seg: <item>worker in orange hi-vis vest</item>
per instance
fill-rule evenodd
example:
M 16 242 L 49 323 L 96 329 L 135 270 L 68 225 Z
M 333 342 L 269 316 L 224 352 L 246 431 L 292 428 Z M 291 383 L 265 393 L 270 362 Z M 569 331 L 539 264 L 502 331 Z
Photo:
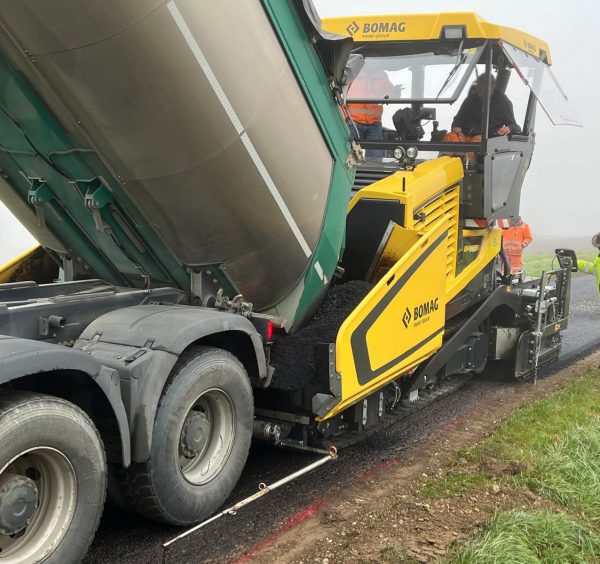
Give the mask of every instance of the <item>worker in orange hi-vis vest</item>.
M 507 228 L 503 230 L 503 246 L 510 263 L 512 274 L 518 274 L 522 271 L 523 263 L 523 249 L 529 245 L 533 239 L 529 225 L 522 221 L 521 217 L 519 215 L 511 221 L 511 225 Z
M 394 86 L 390 81 L 385 70 L 369 68 L 366 64 L 355 80 L 351 83 L 348 93 L 348 99 L 378 99 L 383 100 L 387 97 L 393 96 L 395 91 Z M 375 103 L 348 103 L 348 108 L 350 115 L 356 126 L 360 140 L 371 141 L 380 141 L 383 137 L 383 128 L 382 123 L 383 105 Z M 384 151 L 369 149 L 366 152 L 366 157 L 383 157 Z

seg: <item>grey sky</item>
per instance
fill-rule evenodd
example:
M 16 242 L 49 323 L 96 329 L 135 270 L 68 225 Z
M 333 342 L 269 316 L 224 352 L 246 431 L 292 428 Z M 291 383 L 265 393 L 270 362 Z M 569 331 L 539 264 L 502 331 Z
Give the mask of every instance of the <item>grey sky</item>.
M 598 110 L 600 89 L 600 44 L 597 26 L 600 14 L 600 4 L 592 0 L 572 0 L 568 4 L 562 0 L 500 0 L 493 2 L 486 0 L 421 0 L 417 3 L 402 2 L 398 0 L 313 0 L 322 17 L 349 14 L 458 11 L 474 11 L 493 22 L 518 28 L 540 37 L 549 43 L 552 53 L 554 71 L 586 125 L 583 129 L 568 127 L 553 127 L 543 112 L 539 112 L 537 128 L 537 145 L 532 164 L 527 176 L 522 203 L 522 215 L 531 225 L 535 235 L 575 235 L 590 236 L 600 230 L 600 190 L 597 169 L 600 158 L 597 150 L 600 134 L 600 114 Z M 0 264 L 31 246 L 35 242 L 1 203 L 0 217 L 3 233 L 0 249 Z
M 521 208 L 523 218 L 530 223 L 535 235 L 559 236 L 563 235 L 590 236 L 600 230 L 600 181 L 597 173 L 600 124 L 599 98 L 600 88 L 600 45 L 597 24 L 600 14 L 600 4 L 592 0 L 573 0 L 567 3 L 562 0 L 500 0 L 493 2 L 486 0 L 423 0 L 411 3 L 394 0 L 313 0 L 322 17 L 332 17 L 337 15 L 417 13 L 452 11 L 473 11 L 491 22 L 517 28 L 539 37 L 549 43 L 552 54 L 554 72 L 584 122 L 585 128 L 554 127 L 542 111 L 538 111 L 537 128 L 537 143 L 531 167 L 526 178 Z M 450 124 L 440 124 L 442 129 Z

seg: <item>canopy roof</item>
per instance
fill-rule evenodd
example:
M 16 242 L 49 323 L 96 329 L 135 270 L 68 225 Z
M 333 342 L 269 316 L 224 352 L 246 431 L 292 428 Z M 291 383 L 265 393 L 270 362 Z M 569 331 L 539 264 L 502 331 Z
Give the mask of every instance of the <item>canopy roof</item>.
M 399 14 L 337 17 L 323 20 L 323 28 L 329 32 L 351 36 L 357 42 L 407 41 L 436 40 L 444 37 L 444 28 L 464 28 L 464 39 L 483 39 L 502 40 L 551 65 L 550 50 L 548 44 L 536 37 L 516 29 L 491 23 L 472 12 L 447 12 L 436 14 Z

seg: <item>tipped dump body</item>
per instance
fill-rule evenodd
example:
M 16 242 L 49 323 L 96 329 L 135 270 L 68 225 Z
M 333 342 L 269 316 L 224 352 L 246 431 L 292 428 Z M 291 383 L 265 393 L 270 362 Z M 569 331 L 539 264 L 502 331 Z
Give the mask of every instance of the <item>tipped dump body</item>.
M 352 176 L 340 160 L 348 151 L 348 134 L 331 96 L 326 107 L 317 107 L 307 92 L 307 83 L 320 79 L 320 89 L 327 88 L 327 78 L 313 50 L 311 64 L 289 60 L 293 40 L 307 48 L 307 33 L 293 3 L 223 0 L 217 4 L 192 0 L 98 0 L 87 2 L 71 0 L 6 0 L 0 18 L 8 36 L 2 46 L 9 59 L 3 64 L 4 105 L 8 135 L 0 134 L 1 145 L 31 140 L 41 158 L 20 159 L 17 167 L 31 184 L 34 177 L 47 182 L 53 203 L 44 210 L 45 232 L 38 236 L 45 246 L 78 255 L 98 276 L 134 285 L 144 278 L 185 286 L 191 270 L 209 269 L 227 290 L 242 293 L 257 309 L 277 311 L 291 321 L 298 318 L 298 308 L 315 309 L 305 294 L 310 271 L 326 287 L 341 247 L 345 209 L 328 209 L 329 201 L 343 202 L 350 189 Z M 36 212 L 39 226 L 41 204 L 27 212 L 15 204 L 21 220 L 31 226 L 31 212 Z M 31 101 L 39 97 L 50 111 L 48 116 Z M 75 220 L 70 233 L 65 233 L 65 216 Z M 28 82 L 19 86 L 16 71 L 24 72 Z M 71 241 L 77 232 L 87 245 L 76 245 Z M 98 187 L 96 212 L 89 203 Z M 107 265 L 100 270 L 87 255 L 99 262 Z M 315 302 L 323 294 L 310 290 Z

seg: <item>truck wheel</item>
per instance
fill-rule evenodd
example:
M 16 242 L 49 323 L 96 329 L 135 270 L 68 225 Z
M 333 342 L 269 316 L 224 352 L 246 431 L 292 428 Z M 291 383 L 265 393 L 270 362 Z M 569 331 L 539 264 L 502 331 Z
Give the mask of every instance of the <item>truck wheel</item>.
M 0 393 L 0 561 L 7 564 L 56 563 L 64 564 L 78 562 L 84 557 L 95 535 L 102 512 L 106 488 L 106 460 L 102 442 L 94 425 L 85 413 L 76 406 L 59 398 L 26 392 Z
M 224 350 L 204 347 L 197 347 L 182 355 L 162 396 L 155 419 L 150 459 L 120 473 L 125 478 L 121 482 L 123 498 L 129 508 L 155 520 L 181 526 L 193 524 L 207 517 L 223 504 L 237 483 L 246 461 L 251 442 L 253 423 L 253 402 L 252 389 L 245 369 L 236 357 Z

